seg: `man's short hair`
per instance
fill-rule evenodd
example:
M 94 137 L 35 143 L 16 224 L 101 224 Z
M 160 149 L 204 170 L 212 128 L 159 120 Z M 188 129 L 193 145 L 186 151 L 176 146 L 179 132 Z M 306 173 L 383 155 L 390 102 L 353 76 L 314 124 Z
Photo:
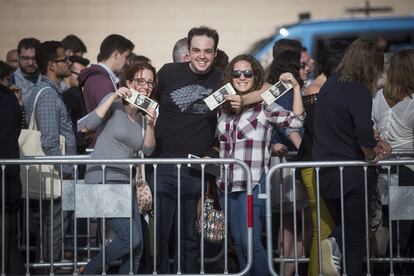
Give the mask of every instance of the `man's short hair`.
M 24 38 L 18 42 L 17 48 L 18 54 L 20 54 L 22 49 L 35 49 L 40 45 L 40 41 L 38 39 L 32 37 L 28 38 Z
M 1 60 L 0 61 L 0 78 L 4 78 L 10 76 L 14 70 L 14 68 L 5 62 Z
M 108 59 L 112 54 L 113 52 L 117 51 L 122 54 L 123 53 L 128 50 L 132 52 L 133 48 L 134 50 L 134 45 L 131 41 L 124 37 L 118 34 L 112 34 L 108 36 L 102 41 L 100 48 L 100 53 L 99 53 L 97 58 L 98 62 L 104 61 Z
M 69 58 L 72 63 L 76 63 L 74 62 L 81 64 L 86 67 L 89 65 L 90 61 L 87 59 L 79 56 L 73 55 L 74 56 L 70 56 Z
M 70 50 L 74 53 L 78 53 L 80 52 L 85 53 L 88 51 L 87 50 L 86 46 L 80 38 L 75 35 L 71 34 L 67 36 L 62 40 L 63 49 L 64 48 L 66 52 L 66 50 Z
M 208 37 L 213 39 L 214 43 L 214 50 L 217 50 L 219 40 L 219 36 L 216 30 L 213 29 L 205 26 L 200 26 L 202 27 L 195 27 L 190 30 L 187 37 L 188 37 L 188 47 L 189 51 L 191 47 L 191 42 L 193 37 L 196 36 L 202 36 L 204 35 Z
M 300 41 L 291 39 L 287 39 L 285 38 L 283 39 L 278 40 L 274 43 L 273 50 L 273 58 L 274 58 L 279 54 L 285 50 L 292 50 L 302 52 L 302 51 L 306 51 L 306 48 L 303 47 Z
M 54 61 L 56 60 L 58 55 L 57 53 L 57 49 L 59 48 L 63 48 L 62 43 L 59 41 L 46 41 L 40 44 L 39 44 L 37 48 L 36 49 L 36 62 L 38 66 L 39 70 L 42 75 L 45 75 L 50 61 Z
M 182 38 L 176 42 L 173 48 L 173 54 L 172 52 L 173 61 L 176 62 L 180 62 L 181 56 L 184 54 L 188 54 L 188 49 L 189 51 L 188 45 L 188 41 L 187 37 L 183 37 L 185 38 Z

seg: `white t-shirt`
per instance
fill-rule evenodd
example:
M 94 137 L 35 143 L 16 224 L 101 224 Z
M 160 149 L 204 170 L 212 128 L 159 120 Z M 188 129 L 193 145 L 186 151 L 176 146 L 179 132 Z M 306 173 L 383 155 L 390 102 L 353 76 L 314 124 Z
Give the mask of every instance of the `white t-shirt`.
M 392 107 L 389 106 L 383 95 L 383 90 L 378 91 L 373 100 L 372 116 L 375 126 L 380 133 L 381 138 L 385 141 L 389 143 L 394 151 L 414 151 L 414 98 L 407 97 Z

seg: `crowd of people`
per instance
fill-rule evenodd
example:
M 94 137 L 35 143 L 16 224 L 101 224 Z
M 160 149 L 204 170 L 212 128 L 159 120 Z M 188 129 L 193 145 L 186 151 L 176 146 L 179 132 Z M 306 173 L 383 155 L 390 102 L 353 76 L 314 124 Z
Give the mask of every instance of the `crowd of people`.
M 269 275 L 266 252 L 262 239 L 265 221 L 265 201 L 258 196 L 265 191 L 265 181 L 273 155 L 284 156 L 289 150 L 298 151 L 296 159 L 302 161 L 334 161 L 361 160 L 375 163 L 389 156 L 393 150 L 413 151 L 414 112 L 412 95 L 414 91 L 414 50 L 402 50 L 392 55 L 388 71 L 384 72 L 384 53 L 374 41 L 359 39 L 352 42 L 330 41 L 325 44 L 317 63 L 298 40 L 283 39 L 275 42 L 271 66 L 265 70 L 253 56 L 244 53 L 231 59 L 218 47 L 219 35 L 212 27 L 194 27 L 173 48 L 173 62 L 165 64 L 157 72 L 148 57 L 135 54 L 133 42 L 119 34 L 111 34 L 102 41 L 96 64 L 89 65 L 89 60 L 83 57 L 87 50 L 83 42 L 73 34 L 60 41 L 40 41 L 35 38 L 23 38 L 15 49 L 7 53 L 7 62 L 0 61 L 1 158 L 19 158 L 18 136 L 22 128 L 27 128 L 32 112 L 41 136 L 41 145 L 46 156 L 86 154 L 86 148 L 93 148 L 91 159 L 122 159 L 137 158 L 140 152 L 148 158 L 187 158 L 188 154 L 203 156 L 215 149 L 220 157 L 240 159 L 249 166 L 252 178 L 253 200 L 253 263 L 248 275 Z M 319 275 L 317 211 L 320 206 L 320 229 L 323 275 L 338 275 L 345 270 L 350 275 L 362 275 L 365 250 L 365 188 L 364 168 L 348 166 L 342 170 L 326 167 L 319 170 L 320 199 L 318 203 L 314 168 L 301 168 L 299 177 L 306 189 L 311 212 L 312 234 L 308 275 Z M 159 164 L 155 172 L 150 165 L 147 169 L 147 179 L 150 184 L 157 183 L 156 219 L 157 257 L 157 273 L 199 273 L 199 235 L 196 230 L 197 206 L 201 193 L 201 172 L 183 165 L 179 170 L 175 164 Z M 106 223 L 117 236 L 82 267 L 78 273 L 97 274 L 116 259 L 121 259 L 119 274 L 127 274 L 132 266 L 134 274 L 142 270 L 140 262 L 147 241 L 141 214 L 136 209 L 132 213 L 132 224 L 129 218 L 107 218 Z M 215 180 L 221 200 L 228 195 L 228 223 L 237 256 L 239 272 L 246 267 L 248 251 L 247 178 L 240 166 L 231 165 Z M 6 233 L 6 274 L 20 275 L 25 273 L 24 264 L 17 246 L 17 214 L 22 205 L 19 166 L 13 165 L 0 172 L 5 178 Z M 87 183 L 126 184 L 130 182 L 130 166 L 107 166 L 104 173 L 97 163 L 79 169 L 79 175 Z M 43 221 L 49 222 L 52 216 L 54 225 L 46 224 L 39 226 L 48 238 L 51 228 L 68 230 L 69 213 L 61 211 L 63 202 L 56 198 L 52 214 L 49 200 L 43 200 Z M 279 233 L 286 257 L 294 257 L 293 222 L 290 214 L 284 214 L 283 234 Z M 228 82 L 233 86 L 237 95 L 224 95 L 225 103 L 211 111 L 203 100 Z M 269 105 L 260 96 L 272 85 L 280 81 L 291 84 L 292 90 Z M 131 96 L 131 89 L 158 102 L 158 108 L 144 111 L 125 100 Z M 401 224 L 402 233 L 399 242 L 405 254 L 409 252 L 413 225 L 411 220 Z M 401 166 L 399 170 L 399 185 L 410 186 L 414 175 L 412 166 Z M 62 237 L 60 231 L 53 231 L 53 260 L 60 259 Z M 376 184 L 376 169 L 374 165 L 366 170 L 369 199 Z M 73 179 L 75 171 L 70 164 L 57 168 L 65 179 Z M 39 200 L 30 199 L 31 216 L 38 217 Z M 43 248 L 45 257 L 50 259 L 50 239 L 45 238 Z M 343 186 L 344 234 L 341 225 L 341 182 Z M 288 263 L 284 265 L 285 275 L 293 275 L 296 266 Z M 170 255 L 177 246 L 176 234 L 180 235 L 180 257 Z M 181 205 L 177 206 L 177 182 L 181 185 Z M 176 233 L 178 207 L 180 211 L 181 233 Z M 383 72 L 386 84 L 378 88 L 378 78 Z M 65 138 L 64 153 L 60 145 L 60 135 Z M 301 256 L 302 242 L 299 238 L 297 247 Z M 133 250 L 131 267 L 130 244 Z M 76 126 L 82 118 L 82 127 Z

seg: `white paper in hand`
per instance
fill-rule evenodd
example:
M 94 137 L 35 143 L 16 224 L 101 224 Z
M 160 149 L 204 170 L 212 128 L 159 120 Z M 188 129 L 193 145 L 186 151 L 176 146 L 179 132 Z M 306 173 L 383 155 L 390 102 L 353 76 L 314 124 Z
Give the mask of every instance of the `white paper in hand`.
M 155 110 L 158 106 L 158 103 L 142 94 L 135 90 L 131 88 L 130 87 L 131 95 L 130 97 L 125 99 L 128 102 L 136 106 L 147 113 L 148 113 L 148 109 L 151 108 Z
M 235 95 L 236 93 L 234 89 L 230 83 L 227 83 L 227 84 L 223 86 L 204 99 L 205 104 L 206 103 L 210 110 L 214 110 L 217 107 L 225 102 L 224 96 L 227 95 Z
M 261 96 L 265 102 L 269 105 L 273 102 L 275 101 L 286 93 L 293 87 L 290 83 L 282 82 L 281 83 L 280 81 L 273 85 L 264 92 L 263 92 Z

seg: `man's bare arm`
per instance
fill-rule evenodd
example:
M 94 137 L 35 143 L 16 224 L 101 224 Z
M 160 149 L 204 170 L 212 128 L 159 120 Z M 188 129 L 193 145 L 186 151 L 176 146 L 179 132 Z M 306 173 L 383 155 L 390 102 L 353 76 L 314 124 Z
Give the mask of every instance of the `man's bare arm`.
M 245 95 L 242 95 L 242 100 L 243 106 L 254 104 L 263 101 L 262 97 L 261 99 L 261 94 L 268 89 L 271 85 L 268 83 L 264 83 L 262 87 L 258 90 L 253 91 Z

